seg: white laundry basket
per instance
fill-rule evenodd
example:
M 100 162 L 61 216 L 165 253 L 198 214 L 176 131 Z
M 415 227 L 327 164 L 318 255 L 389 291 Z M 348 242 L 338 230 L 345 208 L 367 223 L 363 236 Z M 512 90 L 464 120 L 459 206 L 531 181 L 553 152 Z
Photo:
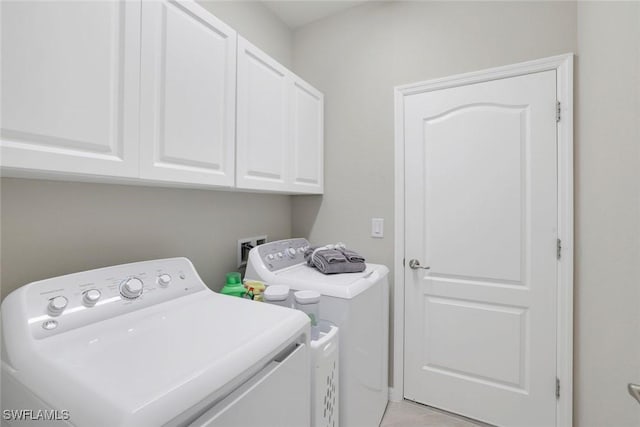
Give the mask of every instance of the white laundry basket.
M 318 339 L 310 341 L 312 362 L 311 385 L 311 393 L 312 403 L 311 407 L 312 427 L 339 427 L 339 328 L 329 322 L 321 320 L 319 324 L 320 334 Z

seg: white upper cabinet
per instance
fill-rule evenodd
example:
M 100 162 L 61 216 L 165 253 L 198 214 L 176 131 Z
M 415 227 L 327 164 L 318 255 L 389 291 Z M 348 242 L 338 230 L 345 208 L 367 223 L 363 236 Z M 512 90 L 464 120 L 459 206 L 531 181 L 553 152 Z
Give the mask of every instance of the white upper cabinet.
M 293 192 L 310 193 L 323 193 L 323 109 L 324 101 L 323 94 L 295 76 L 292 87 L 291 114 L 292 122 L 291 163 L 291 187 Z
M 201 187 L 235 187 L 250 190 L 317 194 L 323 192 L 323 95 L 242 37 L 192 0 L 51 1 L 29 0 L 1 2 L 2 61 L 1 66 L 0 165 L 4 176 L 42 176 L 63 179 L 123 180 L 128 182 Z
M 243 38 L 238 36 L 238 83 L 237 136 L 237 187 L 252 189 L 283 190 L 288 180 L 287 168 L 289 159 L 289 142 L 290 138 L 289 119 L 289 93 L 290 79 L 288 70 Z
M 236 160 L 237 172 L 236 186 L 244 189 L 265 190 L 289 193 L 323 193 L 323 95 L 252 44 L 238 36 L 238 63 L 237 156 Z
M 71 2 L 18 1 L 1 3 L 2 74 L 1 129 L 1 164 L 5 174 L 26 173 L 37 171 L 120 177 L 135 177 L 138 173 L 138 128 L 140 61 L 140 2 Z
M 142 2 L 142 51 L 140 177 L 151 180 L 222 186 L 234 186 L 235 105 L 236 71 L 236 32 L 194 2 L 162 1 Z

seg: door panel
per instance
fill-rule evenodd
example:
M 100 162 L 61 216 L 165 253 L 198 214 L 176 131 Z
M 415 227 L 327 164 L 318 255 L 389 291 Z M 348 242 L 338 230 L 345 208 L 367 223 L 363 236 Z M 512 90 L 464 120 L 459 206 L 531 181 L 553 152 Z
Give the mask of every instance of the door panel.
M 323 189 L 323 94 L 301 81 L 294 81 L 292 88 L 292 124 L 293 128 L 292 143 L 293 174 L 292 179 L 292 184 L 294 191 L 310 193 L 321 193 Z
M 426 215 L 426 251 L 441 275 L 505 281 L 509 283 L 521 283 L 524 221 L 522 194 L 523 174 L 525 170 L 522 154 L 526 151 L 527 113 L 525 108 L 495 105 L 474 105 L 461 108 L 424 120 L 425 191 Z
M 234 31 L 194 3 L 167 1 L 143 3 L 143 46 L 142 153 L 141 174 L 143 178 L 192 183 L 232 186 L 234 181 L 235 107 L 235 51 L 236 35 Z
M 405 99 L 406 258 L 417 259 L 431 270 L 414 270 L 407 267 L 405 278 L 405 394 L 407 398 L 498 425 L 513 426 L 555 425 L 556 262 L 557 215 L 556 126 L 555 116 L 556 94 L 555 70 L 539 73 L 416 94 Z
M 521 307 L 473 302 L 451 298 L 444 298 L 425 296 L 425 319 L 427 337 L 423 348 L 425 368 L 448 375 L 459 376 L 471 381 L 490 383 L 522 389 L 525 385 L 526 367 L 524 363 L 527 323 L 527 311 Z M 466 326 L 458 328 L 455 334 L 450 333 L 452 324 Z
M 237 183 L 240 188 L 283 190 L 288 177 L 287 170 L 289 157 L 288 148 L 290 143 L 289 120 L 289 97 L 291 80 L 286 69 L 271 58 L 242 38 L 239 38 L 238 47 L 238 146 L 238 170 Z
M 1 142 L 3 167 L 95 175 L 135 177 L 138 170 L 138 106 L 140 67 L 139 47 L 140 31 L 140 1 L 74 2 L 11 1 L 2 3 L 2 71 Z

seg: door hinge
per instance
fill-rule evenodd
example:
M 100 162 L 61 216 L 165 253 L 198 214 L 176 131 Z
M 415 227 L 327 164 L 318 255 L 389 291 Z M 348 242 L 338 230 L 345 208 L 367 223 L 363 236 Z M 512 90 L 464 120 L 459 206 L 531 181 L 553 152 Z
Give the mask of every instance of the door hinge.
M 557 241 L 556 252 L 557 250 L 557 258 L 558 260 L 561 259 L 562 244 L 561 239 L 558 238 Z
M 556 121 L 559 122 L 560 122 L 561 118 L 561 104 L 558 100 L 557 102 L 556 107 Z
M 403 258 L 403 267 L 405 267 L 405 258 Z
M 556 398 L 559 399 L 560 397 L 560 382 L 559 378 L 556 378 L 556 388 L 555 392 L 556 394 Z

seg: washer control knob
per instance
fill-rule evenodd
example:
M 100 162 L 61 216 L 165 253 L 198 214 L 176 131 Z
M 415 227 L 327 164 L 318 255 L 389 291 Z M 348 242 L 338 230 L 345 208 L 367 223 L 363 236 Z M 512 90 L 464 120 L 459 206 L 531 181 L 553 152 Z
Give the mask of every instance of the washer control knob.
M 296 254 L 296 250 L 293 248 L 288 248 L 286 251 L 287 256 L 290 258 L 294 258 Z
M 48 309 L 48 313 L 52 316 L 57 316 L 61 314 L 68 305 L 68 301 L 66 297 L 62 296 L 57 296 L 49 300 Z
M 86 291 L 83 293 L 83 304 L 88 307 L 92 307 L 93 306 L 97 303 L 101 296 L 101 292 L 99 290 L 95 289 L 91 289 Z
M 283 258 L 283 254 L 282 252 L 278 252 L 276 255 L 278 259 L 282 259 Z
M 305 251 L 306 250 L 302 247 L 299 247 L 298 250 L 299 253 L 304 253 Z
M 167 287 L 170 283 L 172 279 L 172 278 L 169 274 L 165 273 L 164 274 L 160 274 L 157 278 L 157 283 L 162 287 Z
M 268 261 L 273 261 L 275 257 L 273 254 L 268 254 L 266 258 L 267 258 Z
M 144 285 L 141 279 L 135 277 L 131 277 L 123 282 L 120 287 L 120 294 L 125 298 L 129 299 L 133 299 L 137 298 L 142 294 Z

